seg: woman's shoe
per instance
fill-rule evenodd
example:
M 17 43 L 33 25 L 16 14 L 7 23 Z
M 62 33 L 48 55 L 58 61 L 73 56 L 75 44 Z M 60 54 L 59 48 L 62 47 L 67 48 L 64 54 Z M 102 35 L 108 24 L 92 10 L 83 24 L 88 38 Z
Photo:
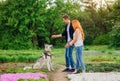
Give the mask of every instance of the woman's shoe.
M 83 69 L 82 73 L 86 73 L 85 69 L 84 71 Z
M 76 70 L 71 74 L 77 74 L 79 72 Z

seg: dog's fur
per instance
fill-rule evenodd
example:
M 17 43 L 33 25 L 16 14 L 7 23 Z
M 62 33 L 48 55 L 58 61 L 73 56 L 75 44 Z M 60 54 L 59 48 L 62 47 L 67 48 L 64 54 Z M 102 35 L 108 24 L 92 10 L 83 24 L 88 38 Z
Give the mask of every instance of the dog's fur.
M 48 71 L 54 70 L 53 69 L 51 59 L 52 55 L 51 54 L 51 49 L 52 45 L 45 44 L 45 48 L 43 54 L 42 52 L 42 56 L 35 62 L 35 65 L 34 63 L 32 67 L 25 67 L 23 68 L 24 70 L 29 69 L 40 69 L 45 65 L 47 65 Z

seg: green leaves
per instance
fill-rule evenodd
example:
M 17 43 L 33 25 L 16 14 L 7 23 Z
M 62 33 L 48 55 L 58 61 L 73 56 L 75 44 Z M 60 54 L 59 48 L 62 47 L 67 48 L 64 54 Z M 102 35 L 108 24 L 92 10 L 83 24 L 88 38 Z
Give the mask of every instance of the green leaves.
M 55 45 L 62 46 L 64 41 L 64 39 L 50 39 L 51 35 L 56 34 L 62 33 L 63 32 L 65 23 L 62 20 L 62 15 L 67 14 L 70 16 L 71 20 L 76 19 L 78 19 L 80 22 L 84 30 L 86 39 L 85 40 L 85 44 L 92 44 L 94 43 L 94 39 L 96 40 L 98 36 L 102 34 L 106 34 L 112 30 L 112 26 L 113 26 L 117 23 L 115 22 L 119 22 L 120 16 L 119 17 L 120 12 L 119 7 L 119 0 L 112 6 L 109 7 L 111 7 L 111 11 L 109 12 L 107 9 L 103 8 L 97 10 L 96 11 L 94 7 L 97 6 L 93 3 L 87 3 L 91 6 L 88 7 L 84 6 L 85 8 L 85 10 L 81 10 L 82 6 L 79 2 L 70 0 L 65 1 L 63 0 L 57 0 L 53 1 L 49 0 L 5 0 L 4 2 L 0 2 L 0 48 L 3 49 L 28 49 L 41 47 L 45 44 L 43 43 L 51 43 Z M 115 39 L 115 41 L 118 36 L 119 38 L 119 33 L 114 32 L 118 30 L 113 30 L 114 34 L 116 34 Z M 98 38 L 102 40 L 102 37 Z M 58 43 L 59 41 L 59 45 Z
M 41 33 L 40 32 L 39 27 L 44 30 L 46 30 L 44 26 L 44 23 L 42 23 L 46 20 L 45 19 L 43 14 L 45 14 L 47 4 L 46 6 L 46 0 L 27 0 L 29 1 L 21 0 L 11 0 L 13 1 L 9 0 L 8 0 L 4 1 L 4 2 L 0 4 L 0 12 L 3 12 L 1 13 L 0 14 L 0 22 L 3 22 L 1 23 L 0 23 L 0 27 L 2 26 L 6 28 L 2 29 L 1 27 L 0 31 L 4 31 L 0 33 L 0 35 L 5 36 L 5 37 L 0 38 L 1 39 L 1 43 L 0 44 L 3 44 L 1 45 L 6 47 L 4 48 L 15 49 L 23 49 L 27 48 L 25 49 L 32 48 L 34 44 L 34 43 L 34 42 L 30 40 L 32 40 L 35 38 L 37 38 L 37 35 Z M 8 37 L 8 41 L 3 41 L 6 40 L 6 37 Z M 5 33 L 6 32 L 8 32 L 9 30 L 9 33 Z M 11 42 L 10 39 L 13 39 Z M 37 40 L 38 39 L 34 40 L 38 42 Z M 38 30 L 39 32 L 39 33 L 37 32 Z M 2 49 L 4 49 L 3 46 Z M 43 31 L 46 32 L 48 31 Z M 33 43 L 33 45 L 31 44 L 32 43 Z M 45 36 L 44 34 L 43 36 Z M 9 34 L 9 37 L 8 35 Z
M 110 40 L 111 43 L 109 44 L 113 47 L 117 47 L 115 48 L 120 47 L 120 38 L 119 40 L 120 36 L 120 22 L 116 22 L 112 29 L 112 31 L 110 33 L 111 42 Z

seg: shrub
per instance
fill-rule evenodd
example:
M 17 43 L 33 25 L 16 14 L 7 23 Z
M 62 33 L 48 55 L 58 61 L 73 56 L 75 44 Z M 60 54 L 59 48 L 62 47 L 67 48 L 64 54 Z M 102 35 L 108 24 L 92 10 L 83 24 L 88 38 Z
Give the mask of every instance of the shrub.
M 120 22 L 116 22 L 112 29 L 112 30 L 109 34 L 111 39 L 110 44 L 111 47 L 116 47 L 116 48 L 120 47 Z
M 84 44 L 87 45 L 92 45 L 93 41 L 93 37 L 91 36 L 86 36 L 85 39 Z
M 93 44 L 98 45 L 108 45 L 109 43 L 109 35 L 107 34 L 103 35 L 101 35 L 95 38 L 95 41 L 94 39 Z
M 34 62 L 41 56 L 39 55 L 26 55 L 22 54 L 24 55 L 0 55 L 0 63 L 9 62 Z
M 10 57 L 6 55 L 1 55 L 0 57 L 0 61 L 1 63 L 8 62 L 10 61 Z
M 18 56 L 17 62 L 18 61 L 19 62 L 23 62 L 27 61 L 27 56 L 20 56 L 22 55 Z
M 87 72 L 92 72 L 90 71 L 95 72 L 112 72 L 113 71 L 120 72 L 120 71 L 119 67 L 120 69 L 120 64 L 116 64 L 106 63 L 101 63 L 97 64 L 86 64 L 86 68 Z
M 32 55 L 28 56 L 28 62 L 34 62 L 41 56 L 35 55 Z
M 17 56 L 12 56 L 10 62 L 16 62 L 18 58 Z

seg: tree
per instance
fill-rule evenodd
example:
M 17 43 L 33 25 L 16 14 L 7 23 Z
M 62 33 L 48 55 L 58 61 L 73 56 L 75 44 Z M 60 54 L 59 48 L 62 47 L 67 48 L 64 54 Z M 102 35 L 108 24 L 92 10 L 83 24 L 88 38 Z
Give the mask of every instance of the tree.
M 120 19 L 119 21 L 120 17 L 120 14 L 119 16 L 120 12 L 120 1 L 118 0 L 117 0 L 115 4 L 113 6 L 112 13 L 111 11 L 109 15 L 111 19 L 110 18 L 109 22 L 110 20 L 113 25 L 111 32 L 109 34 L 111 39 L 110 43 L 111 41 L 110 46 L 118 48 L 116 47 L 120 47 L 120 38 L 119 40 L 120 36 Z
M 30 1 L 22 0 L 7 0 L 5 1 L 0 3 L 0 23 L 0 31 L 3 31 L 0 34 L 1 35 L 3 35 L 0 38 L 1 42 L 0 44 L 2 45 L 2 49 L 26 49 L 34 47 L 36 47 L 38 43 L 37 38 L 37 36 L 41 36 L 41 39 L 44 34 L 41 33 L 46 32 L 46 27 L 45 29 L 44 22 L 45 18 L 44 14 L 46 14 L 46 8 L 47 6 L 46 1 L 48 0 L 28 0 Z

